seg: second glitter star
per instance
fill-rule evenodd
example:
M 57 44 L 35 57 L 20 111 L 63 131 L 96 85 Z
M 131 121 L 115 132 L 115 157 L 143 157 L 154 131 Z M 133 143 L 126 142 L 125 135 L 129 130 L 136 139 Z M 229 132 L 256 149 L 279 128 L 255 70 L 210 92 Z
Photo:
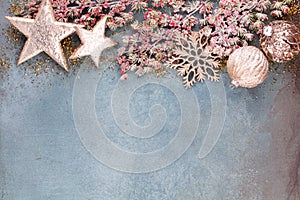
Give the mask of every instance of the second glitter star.
M 81 45 L 74 53 L 69 59 L 73 59 L 85 56 L 91 56 L 92 59 L 97 67 L 99 67 L 100 57 L 102 51 L 108 48 L 115 46 L 117 43 L 112 40 L 109 38 L 105 37 L 105 31 L 106 21 L 107 17 L 104 17 L 99 21 L 93 29 L 92 31 L 84 30 L 86 29 L 76 27 L 76 32 L 78 35 L 80 39 L 82 44 Z

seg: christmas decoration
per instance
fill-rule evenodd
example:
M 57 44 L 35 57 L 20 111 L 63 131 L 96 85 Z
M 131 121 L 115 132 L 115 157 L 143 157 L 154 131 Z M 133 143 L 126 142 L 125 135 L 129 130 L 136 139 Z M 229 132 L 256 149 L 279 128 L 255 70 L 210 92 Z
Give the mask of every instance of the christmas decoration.
M 123 39 L 123 47 L 119 49 L 118 54 L 117 60 L 120 65 L 122 78 L 127 78 L 127 71 L 134 71 L 138 76 L 142 76 L 146 73 L 160 71 L 164 71 L 164 65 L 168 59 L 168 58 L 172 56 L 174 47 L 173 37 L 175 33 L 174 30 L 158 28 L 154 29 L 142 27 L 138 24 L 133 26 L 137 32 L 130 36 L 125 36 Z
M 99 1 L 93 0 L 84 0 L 79 1 L 53 1 L 56 17 L 59 21 L 72 22 L 86 25 L 89 28 L 93 27 L 99 19 L 106 15 L 108 16 L 107 24 L 110 29 L 114 30 L 130 23 L 136 32 L 136 34 L 129 36 L 125 36 L 123 46 L 119 51 L 118 58 L 121 68 L 121 74 L 125 76 L 127 71 L 135 71 L 140 76 L 148 72 L 154 72 L 166 66 L 166 61 L 172 57 L 173 52 L 171 48 L 161 48 L 165 46 L 172 46 L 175 42 L 167 36 L 173 30 L 177 30 L 185 34 L 189 34 L 192 30 L 197 31 L 204 27 L 211 28 L 210 40 L 206 48 L 224 59 L 230 55 L 235 49 L 246 45 L 254 39 L 254 34 L 260 33 L 265 21 L 269 19 L 270 12 L 269 7 L 273 11 L 283 10 L 283 14 L 286 14 L 286 8 L 294 1 L 290 0 L 281 1 L 280 5 L 277 3 L 272 3 L 268 0 L 261 1 L 255 0 L 239 0 L 235 1 L 229 0 L 223 0 L 219 1 L 218 8 L 214 8 L 214 3 L 209 1 L 190 1 L 178 0 L 174 1 L 162 0 L 152 0 L 148 1 L 142 0 L 124 0 L 120 1 L 114 0 Z M 31 0 L 23 14 L 33 18 L 39 5 L 37 0 Z M 149 39 L 145 41 L 136 38 L 146 38 L 144 37 L 160 38 L 154 42 Z M 137 17 L 142 14 L 143 18 Z M 163 49 L 160 51 L 152 51 L 156 50 Z
M 17 28 L 28 38 L 21 54 L 19 60 L 17 64 L 18 65 L 37 55 L 42 52 L 46 53 L 58 63 L 63 68 L 68 71 L 68 65 L 61 46 L 60 42 L 65 38 L 75 32 L 75 26 L 79 27 L 78 25 L 67 23 L 57 22 L 54 17 L 52 6 L 49 0 L 43 0 L 39 11 L 37 15 L 35 20 L 17 17 L 6 17 L 10 22 L 12 24 Z
M 219 68 L 219 62 L 216 60 L 218 56 L 215 56 L 210 52 L 205 49 L 208 43 L 208 38 L 209 32 L 203 30 L 199 33 L 192 32 L 189 36 L 184 34 L 180 33 L 175 36 L 176 46 L 174 51 L 174 55 L 168 62 L 168 66 L 177 70 L 179 75 L 183 76 L 184 83 L 185 87 L 190 88 L 188 87 L 193 86 L 196 81 L 204 81 L 206 76 L 209 80 L 217 81 L 219 80 L 219 76 L 218 72 Z
M 146 73 L 164 74 L 167 67 L 174 69 L 183 77 L 185 87 L 189 88 L 199 81 L 209 80 L 218 81 L 219 75 L 220 61 L 224 61 L 237 49 L 242 49 L 261 34 L 268 33 L 268 27 L 264 29 L 265 23 L 293 12 L 298 9 L 296 0 L 263 1 L 255 0 L 220 0 L 217 5 L 213 1 L 185 0 L 148 0 L 73 0 L 58 1 L 52 0 L 53 11 L 56 21 L 68 27 L 72 23 L 84 25 L 85 29 L 78 27 L 74 28 L 79 36 L 82 44 L 70 58 L 72 59 L 84 56 L 90 56 L 97 66 L 99 65 L 99 57 L 104 49 L 114 46 L 115 44 L 112 40 L 104 36 L 106 26 L 113 31 L 118 31 L 118 28 L 128 25 L 132 27 L 133 33 L 123 36 L 123 43 L 118 51 L 117 60 L 120 66 L 121 79 L 127 79 L 127 73 L 133 71 L 140 77 Z M 17 9 L 16 15 L 31 18 L 39 19 L 39 14 L 40 0 L 31 0 L 21 9 Z M 285 61 L 295 56 L 298 47 L 295 40 L 283 40 L 291 45 L 291 53 L 284 53 Z M 261 36 L 262 48 L 270 49 L 267 41 L 272 37 L 264 35 Z M 271 59 L 270 52 L 266 52 L 267 56 Z
M 176 1 L 180 7 L 173 10 L 174 16 L 170 17 L 165 13 L 161 11 L 156 7 L 149 9 L 145 12 L 143 22 L 138 25 L 133 24 L 134 29 L 138 33 L 131 36 L 126 37 L 124 43 L 123 48 L 119 52 L 118 59 L 121 66 L 121 74 L 124 74 L 128 71 L 135 71 L 152 72 L 158 67 L 163 68 L 165 64 L 172 56 L 174 52 L 171 47 L 175 45 L 172 37 L 168 39 L 168 34 L 161 35 L 165 29 L 170 30 L 177 30 L 186 35 L 190 34 L 192 29 L 197 30 L 204 27 L 210 30 L 210 40 L 205 48 L 222 58 L 229 56 L 235 49 L 246 45 L 254 39 L 254 33 L 259 32 L 268 18 L 267 14 L 267 8 L 271 5 L 270 1 L 239 1 L 223 0 L 219 2 L 219 7 L 213 11 L 213 5 L 211 2 L 197 1 L 191 1 L 185 4 L 180 1 Z M 164 38 L 156 43 L 142 41 L 144 47 L 151 46 L 151 49 L 161 49 L 161 51 L 154 52 L 150 52 L 145 48 L 140 48 L 140 41 L 135 39 L 140 37 L 144 38 L 148 36 L 151 38 Z M 160 59 L 156 59 L 150 62 L 146 58 L 145 62 L 130 62 L 131 58 L 139 58 L 143 60 L 141 56 L 148 57 L 150 54 L 154 59 L 158 53 Z M 149 30 L 144 34 L 144 29 L 151 29 L 164 28 L 158 32 Z M 162 48 L 164 42 L 169 44 L 167 48 Z M 140 69 L 145 67 L 145 71 Z M 167 3 L 162 6 L 167 6 Z
M 243 46 L 248 45 L 248 43 L 254 39 L 254 33 L 260 33 L 260 31 L 263 26 L 265 21 L 268 20 L 267 10 L 271 3 L 267 0 L 263 1 L 251 0 L 244 0 L 246 1 L 239 0 L 235 1 L 229 0 L 220 0 L 219 3 L 219 8 L 216 9 L 213 14 L 208 16 L 202 20 L 202 25 L 207 25 L 213 29 L 211 35 L 210 48 L 214 53 L 224 57 L 228 56 L 236 49 Z
M 288 21 L 278 20 L 272 22 L 267 26 L 264 27 L 263 34 L 261 35 L 260 42 L 262 48 L 268 58 L 273 61 L 278 62 L 284 62 L 292 59 L 297 56 L 300 50 L 300 31 L 297 26 Z
M 110 39 L 104 36 L 107 17 L 105 17 L 99 21 L 93 29 L 94 30 L 90 31 L 80 28 L 76 28 L 76 32 L 78 35 L 80 39 L 82 44 L 74 53 L 69 59 L 73 59 L 85 56 L 91 56 L 92 60 L 93 60 L 97 67 L 99 67 L 99 62 L 100 56 L 103 50 L 105 50 L 105 49 L 116 45 L 116 43 Z
M 257 48 L 253 46 L 247 46 L 238 49 L 233 52 L 229 57 L 227 64 L 227 70 L 229 75 L 232 80 L 232 85 L 236 87 L 240 86 L 241 87 L 252 88 L 256 86 L 264 81 L 267 75 L 269 67 L 269 64 L 267 60 L 262 51 Z

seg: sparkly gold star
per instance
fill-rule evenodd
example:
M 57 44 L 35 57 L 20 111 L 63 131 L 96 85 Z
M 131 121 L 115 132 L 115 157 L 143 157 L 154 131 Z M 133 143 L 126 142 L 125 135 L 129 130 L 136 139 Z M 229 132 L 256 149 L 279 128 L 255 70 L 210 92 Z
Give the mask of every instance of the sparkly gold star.
M 35 19 L 22 18 L 18 17 L 10 17 L 6 16 L 10 23 L 12 24 L 28 38 L 24 46 L 17 64 L 18 65 L 28 60 L 42 52 L 44 52 L 50 56 L 53 59 L 62 67 L 68 72 L 68 65 L 60 42 L 62 40 L 76 31 L 75 29 L 78 25 L 67 23 L 58 22 L 55 20 L 54 13 L 50 0 L 43 0 L 40 7 L 39 11 Z
M 99 21 L 93 29 L 94 30 L 90 31 L 80 28 L 76 28 L 76 32 L 78 35 L 80 39 L 82 44 L 81 45 L 74 53 L 69 59 L 73 59 L 85 56 L 91 56 L 92 60 L 93 60 L 97 67 L 99 67 L 100 60 L 100 56 L 103 50 L 114 46 L 118 44 L 109 38 L 105 37 L 105 31 L 106 21 L 107 17 L 105 17 Z

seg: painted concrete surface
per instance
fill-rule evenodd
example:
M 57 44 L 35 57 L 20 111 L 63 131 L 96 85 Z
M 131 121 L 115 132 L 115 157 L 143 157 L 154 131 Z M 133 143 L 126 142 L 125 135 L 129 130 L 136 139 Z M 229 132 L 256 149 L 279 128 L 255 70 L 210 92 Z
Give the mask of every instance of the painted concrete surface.
M 87 57 L 79 68 L 73 69 L 68 74 L 55 65 L 48 73 L 43 72 L 36 77 L 30 67 L 35 63 L 34 59 L 23 65 L 15 66 L 21 47 L 14 48 L 8 43 L 4 33 L 9 25 L 2 17 L 7 14 L 8 2 L 1 1 L 1 46 L 7 46 L 6 55 L 12 64 L 10 68 L 1 69 L 2 75 L 0 93 L 0 199 L 7 200 L 63 199 L 68 200 L 96 199 L 113 200 L 129 199 L 144 200 L 162 199 L 215 200 L 235 200 L 246 199 L 255 200 L 276 199 L 280 200 L 300 198 L 299 174 L 300 128 L 300 80 L 288 73 L 278 75 L 272 71 L 263 84 L 254 89 L 230 88 L 230 81 L 227 74 L 223 74 L 221 83 L 198 84 L 193 89 L 187 90 L 181 85 L 180 78 L 171 73 L 164 78 L 157 79 L 150 75 L 138 79 L 133 76 L 125 82 L 120 82 L 117 67 L 108 59 L 104 60 L 100 68 L 95 68 Z M 106 52 L 107 56 L 112 58 L 116 53 L 116 48 Z M 121 42 L 120 34 L 112 35 L 112 39 Z M 46 55 L 42 54 L 37 57 L 47 59 Z M 200 151 L 206 152 L 200 156 Z

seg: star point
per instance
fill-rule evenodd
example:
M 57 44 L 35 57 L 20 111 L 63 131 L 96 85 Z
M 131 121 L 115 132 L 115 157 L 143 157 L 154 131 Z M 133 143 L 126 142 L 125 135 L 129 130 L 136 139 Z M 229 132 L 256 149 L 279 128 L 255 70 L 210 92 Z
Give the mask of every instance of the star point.
M 28 38 L 20 55 L 17 65 L 19 65 L 24 62 L 32 58 L 42 52 L 44 52 L 48 55 L 67 71 L 69 68 L 60 43 L 63 39 L 67 37 L 76 31 L 74 27 L 81 27 L 83 26 L 67 23 L 57 22 L 54 16 L 54 12 L 50 0 L 43 0 L 40 7 L 35 19 L 31 19 L 18 17 L 10 17 L 6 16 L 6 19 Z
M 111 39 L 105 36 L 105 29 L 107 17 L 105 15 L 105 17 L 101 19 L 91 31 L 86 30 L 82 28 L 76 28 L 76 32 L 78 35 L 80 39 L 82 44 L 79 47 L 73 54 L 70 58 L 70 59 L 74 59 L 79 58 L 85 56 L 90 56 L 91 58 L 94 62 L 97 67 L 99 67 L 100 61 L 100 57 L 103 51 L 108 48 L 109 48 L 114 46 L 118 44 Z

